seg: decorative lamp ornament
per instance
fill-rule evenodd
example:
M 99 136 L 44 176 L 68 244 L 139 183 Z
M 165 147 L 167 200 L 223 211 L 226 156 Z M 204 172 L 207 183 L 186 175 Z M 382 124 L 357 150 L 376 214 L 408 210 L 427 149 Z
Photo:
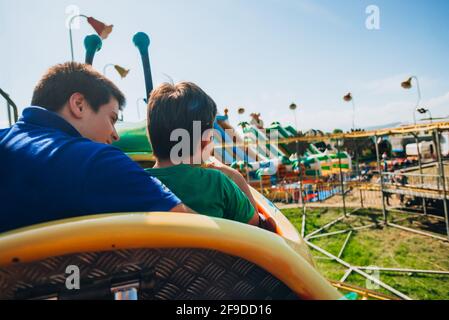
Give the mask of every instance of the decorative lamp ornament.
M 404 81 L 401 83 L 401 87 L 405 89 L 410 89 L 412 86 L 412 78 L 411 76 L 408 80 Z
M 112 31 L 113 27 L 113 25 L 107 25 L 100 21 L 92 17 L 88 17 L 87 20 L 90 25 L 94 28 L 97 33 L 103 40 L 107 38 Z
M 352 100 L 352 96 L 351 93 L 347 93 L 343 98 L 344 101 L 349 102 Z
M 126 77 L 128 74 L 130 70 L 125 68 L 118 65 L 114 65 L 115 70 L 118 72 L 122 79 Z

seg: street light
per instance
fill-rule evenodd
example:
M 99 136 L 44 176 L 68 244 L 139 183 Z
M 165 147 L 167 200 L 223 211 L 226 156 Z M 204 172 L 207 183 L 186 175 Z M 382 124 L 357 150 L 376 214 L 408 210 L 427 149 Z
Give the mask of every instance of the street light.
M 343 98 L 343 100 L 347 102 L 351 102 L 353 107 L 353 111 L 352 128 L 354 132 L 355 130 L 355 105 L 354 100 L 351 93 L 349 91 Z
M 291 103 L 289 107 L 289 108 L 294 114 L 295 124 L 295 128 L 297 135 L 298 137 L 299 135 L 299 134 L 297 122 L 297 114 L 296 116 L 297 110 L 297 105 L 295 103 Z M 298 162 L 299 160 L 299 141 L 296 141 L 296 151 Z
M 80 14 L 81 15 L 76 15 L 72 17 L 69 21 L 69 36 L 70 40 L 71 56 L 72 61 L 74 61 L 73 39 L 72 34 L 72 24 L 75 18 L 86 18 L 88 23 L 93 27 L 96 32 L 103 40 L 107 38 L 112 31 L 113 27 L 113 25 L 107 25 L 100 21 L 95 19 L 95 18 Z
M 145 102 L 146 105 L 147 101 L 145 98 L 138 98 L 136 101 L 136 106 L 138 118 L 139 121 L 141 117 L 140 114 L 140 105 L 141 101 Z
M 12 99 L 11 99 L 7 93 L 0 88 L 0 96 L 1 96 L 6 100 L 7 104 L 8 118 L 10 128 L 11 127 L 13 123 L 12 120 L 12 116 L 14 120 L 14 123 L 18 121 L 18 110 L 16 105 Z M 11 107 L 13 110 L 13 115 L 11 115 Z
M 427 119 L 421 119 L 424 120 L 430 120 L 430 123 L 433 123 L 433 118 L 431 113 L 430 110 L 423 107 L 419 108 L 416 111 L 421 114 L 429 113 L 429 118 Z
M 344 188 L 344 179 L 342 170 L 342 166 L 341 159 L 342 153 L 341 149 L 344 145 L 344 143 L 343 139 L 337 139 L 336 143 L 337 151 L 337 155 L 339 167 L 340 185 L 342 195 L 343 207 L 344 216 L 346 216 L 347 215 L 346 208 L 345 191 Z
M 413 116 L 414 124 L 416 127 L 416 112 L 424 113 L 428 111 L 424 108 L 418 108 L 421 101 L 421 92 L 418 78 L 415 76 L 411 76 L 405 81 L 401 83 L 402 88 L 407 89 L 412 89 L 412 82 L 413 78 L 416 82 L 417 86 L 418 99 L 413 111 Z M 420 149 L 418 134 L 413 133 L 415 140 L 417 151 L 419 171 L 420 174 L 421 188 L 424 183 L 421 154 Z M 427 208 L 425 198 L 422 198 L 423 213 L 427 215 Z
M 411 89 L 412 87 L 412 82 L 413 78 L 416 82 L 417 86 L 418 99 L 413 111 L 413 117 L 414 125 L 416 125 L 416 114 L 415 114 L 419 105 L 421 101 L 421 92 L 418 78 L 416 76 L 412 76 L 407 79 L 407 80 L 402 82 L 401 84 L 402 88 L 407 89 Z
M 103 69 L 103 75 L 106 75 L 106 71 L 108 67 L 114 67 L 114 68 L 123 80 L 126 76 L 127 76 L 130 70 L 125 68 L 118 65 L 109 63 L 110 64 L 106 64 Z
M 103 75 L 107 76 L 106 75 L 107 68 L 112 66 L 117 72 L 120 75 L 121 79 L 124 79 L 128 74 L 130 70 L 125 68 L 118 65 L 113 64 L 109 63 L 111 64 L 106 64 L 103 69 Z M 123 115 L 123 111 L 121 111 L 121 114 L 119 118 L 119 121 L 123 121 L 124 117 Z M 139 109 L 137 104 L 137 110 L 139 121 L 140 119 L 140 114 Z
M 238 121 L 240 124 L 241 120 L 241 116 L 245 113 L 245 109 L 242 107 L 237 110 L 239 117 Z
M 296 112 L 297 108 L 297 105 L 295 103 L 291 103 L 289 107 L 289 109 L 293 111 L 294 115 L 295 123 L 295 128 L 298 134 L 297 116 Z
M 347 102 L 351 102 L 352 104 L 353 110 L 352 125 L 352 129 L 354 133 L 355 131 L 355 104 L 354 99 L 351 93 L 349 91 L 343 98 L 344 101 Z M 356 158 L 356 174 L 359 178 L 360 181 L 360 174 L 359 157 L 359 153 L 358 153 L 356 140 L 354 138 L 353 142 L 355 158 Z

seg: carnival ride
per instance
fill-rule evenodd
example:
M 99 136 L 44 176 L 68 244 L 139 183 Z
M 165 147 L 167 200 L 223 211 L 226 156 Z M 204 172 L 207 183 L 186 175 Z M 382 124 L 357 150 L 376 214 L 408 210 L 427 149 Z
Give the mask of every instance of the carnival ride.
M 276 207 L 253 189 L 259 213 L 276 221 L 276 232 L 274 233 L 241 223 L 199 215 L 168 213 L 136 213 L 106 214 L 55 221 L 0 234 L 0 299 L 100 299 L 105 298 L 130 299 L 339 299 L 343 296 L 317 271 L 306 246 L 296 230 Z M 149 37 L 141 31 L 134 36 L 133 40 L 142 58 L 147 98 L 152 89 L 151 72 L 148 51 Z M 101 49 L 101 39 L 97 36 L 89 36 L 84 43 L 86 50 L 86 63 L 92 64 L 96 53 Z M 124 149 L 135 155 L 149 156 L 152 148 L 141 139 L 128 145 L 124 136 Z M 81 287 L 74 291 L 68 289 L 66 279 L 67 269 L 74 266 L 80 273 Z M 142 138 L 142 126 L 131 125 L 123 135 L 130 134 Z
M 350 216 L 344 204 L 346 192 L 354 187 L 379 193 L 382 199 L 383 225 L 431 237 L 439 241 L 449 241 L 449 231 L 446 180 L 440 140 L 442 131 L 449 131 L 449 121 L 369 131 L 336 134 L 319 137 L 295 135 L 296 131 L 273 124 L 270 130 L 279 132 L 278 145 L 272 146 L 265 134 L 255 127 L 242 128 L 245 134 L 235 140 L 217 139 L 217 149 L 225 150 L 227 159 L 238 157 L 247 168 L 251 162 L 275 161 L 259 152 L 256 138 L 278 158 L 287 157 L 300 185 L 298 201 L 302 207 L 302 228 L 299 234 L 278 209 L 257 191 L 252 189 L 260 212 L 267 217 L 272 217 L 278 225 L 275 233 L 231 221 L 196 215 L 157 213 L 129 213 L 89 216 L 53 222 L 0 234 L 0 298 L 7 299 L 58 299 L 95 298 L 188 299 L 338 299 L 343 297 L 332 286 L 344 291 L 357 292 L 364 298 L 389 299 L 393 297 L 343 283 L 352 272 L 356 272 L 403 299 L 410 298 L 365 272 L 369 267 L 354 266 L 310 242 L 314 238 L 334 235 L 326 229 Z M 382 170 L 378 146 L 379 137 L 419 133 L 429 132 L 434 136 L 438 171 L 438 188 L 421 185 L 392 185 L 385 182 L 385 177 L 393 174 Z M 384 199 L 388 193 L 441 200 L 443 204 L 447 238 L 401 226 L 387 219 L 388 211 Z M 311 185 L 321 178 L 334 174 L 340 174 L 338 194 L 342 197 L 344 215 L 307 235 L 304 230 L 307 214 L 307 195 L 304 176 L 315 179 Z M 342 174 L 352 168 L 351 159 L 341 148 L 338 141 L 372 137 L 376 146 L 377 172 L 380 177 L 379 184 L 363 184 L 359 181 L 345 181 Z M 144 121 L 137 123 L 119 123 L 119 133 L 122 139 L 116 144 L 133 159 L 143 165 L 154 160 L 146 134 Z M 340 282 L 328 282 L 317 272 L 309 252 L 309 248 L 319 252 L 348 268 Z M 137 33 L 133 39 L 142 59 L 147 98 L 153 87 L 148 53 L 149 37 L 143 33 Z M 69 265 L 80 265 L 83 291 L 68 292 L 65 287 L 66 269 Z M 92 64 L 96 53 L 101 49 L 101 39 L 93 36 L 85 39 L 86 63 Z M 286 145 L 299 142 L 309 143 L 308 152 L 297 162 Z M 312 144 L 321 141 L 336 141 L 337 152 L 322 152 Z M 17 121 L 17 109 L 8 95 L 0 91 L 7 102 L 11 120 Z M 347 232 L 348 236 L 342 248 L 342 252 L 353 232 L 379 226 L 370 224 L 360 227 L 352 227 L 339 233 Z M 394 270 L 398 272 L 449 274 L 440 270 L 415 270 L 406 268 Z M 270 175 L 259 174 L 263 193 L 263 179 L 269 178 L 271 184 L 279 183 Z M 216 124 L 223 129 L 217 122 L 228 120 L 219 117 Z M 385 272 L 393 268 L 378 268 Z

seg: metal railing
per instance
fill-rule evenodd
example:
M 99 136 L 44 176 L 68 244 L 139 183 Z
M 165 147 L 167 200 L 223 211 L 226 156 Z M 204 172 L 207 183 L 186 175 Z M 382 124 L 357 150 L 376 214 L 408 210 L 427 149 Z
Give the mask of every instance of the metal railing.
M 12 99 L 11 99 L 7 93 L 0 88 L 0 95 L 5 99 L 7 104 L 6 104 L 8 116 L 8 120 L 9 126 L 12 126 L 18 119 L 18 110 L 16 105 Z M 11 114 L 11 113 L 11 108 L 13 112 L 13 114 Z

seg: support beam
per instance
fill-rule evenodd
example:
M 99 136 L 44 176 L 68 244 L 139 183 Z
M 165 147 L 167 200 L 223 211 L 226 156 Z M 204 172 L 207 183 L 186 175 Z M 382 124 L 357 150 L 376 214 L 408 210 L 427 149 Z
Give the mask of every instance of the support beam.
M 384 218 L 384 224 L 387 224 L 387 213 L 385 205 L 384 183 L 383 178 L 382 171 L 380 163 L 380 158 L 378 142 L 378 136 L 376 135 L 374 136 L 375 142 L 374 140 L 376 152 L 376 153 L 377 166 L 379 174 L 381 187 L 382 210 Z
M 400 229 L 406 231 L 418 234 L 440 240 L 445 241 L 449 241 L 449 239 L 444 237 L 442 237 L 428 233 L 417 230 L 410 228 L 402 226 L 390 222 L 389 221 L 388 226 Z
M 445 218 L 447 236 L 449 241 L 449 222 L 448 213 L 447 194 L 447 190 L 445 178 L 445 173 L 444 164 L 442 158 L 441 148 L 440 135 L 438 129 L 435 129 L 434 133 L 435 132 L 437 144 L 436 146 L 439 166 L 439 173 L 442 181 L 443 197 L 443 202 Z
M 337 257 L 340 258 L 341 258 L 342 255 L 347 244 L 349 240 L 351 235 L 352 235 L 353 231 L 351 230 L 348 234 L 346 238 L 344 243 L 343 244 Z
M 348 268 L 352 268 L 354 272 L 358 273 L 359 274 L 389 291 L 401 298 L 407 300 L 412 300 L 411 298 L 390 286 L 384 283 L 378 279 L 355 267 L 350 265 L 350 264 L 339 258 L 335 256 L 323 249 L 306 240 L 306 242 L 309 246 L 327 256 L 334 259 L 335 260 L 339 263 L 347 267 Z
M 353 269 L 351 268 L 349 268 L 345 273 L 341 279 L 340 278 L 340 282 L 344 282 L 349 276 L 352 273 Z
M 323 234 L 313 235 L 315 236 L 306 237 L 308 241 L 309 240 L 333 235 L 340 234 L 352 231 L 356 231 L 364 229 L 372 228 L 373 227 L 377 227 L 378 225 L 377 223 L 373 223 L 368 225 L 358 227 L 354 227 L 349 229 L 341 230 L 333 232 Z
M 337 154 L 339 165 L 340 184 L 342 197 L 343 205 L 343 211 L 345 216 L 347 215 L 346 208 L 346 203 L 345 196 L 346 198 L 344 187 L 343 175 L 342 171 L 341 158 L 341 152 L 340 141 L 343 141 L 341 140 L 337 140 Z
M 422 161 L 420 149 L 419 145 L 419 141 L 418 136 L 416 133 L 412 133 L 415 139 L 415 141 L 417 148 L 418 161 L 420 176 L 421 188 L 424 188 L 424 182 L 422 165 Z M 427 208 L 425 200 L 425 198 L 422 198 L 423 213 L 426 215 L 427 213 Z
M 344 215 L 335 220 L 330 222 L 324 226 L 307 235 L 305 238 L 305 239 L 309 239 L 312 236 L 333 225 L 342 220 L 346 218 L 346 216 Z
M 303 238 L 305 237 L 305 233 L 306 217 L 306 210 L 304 205 L 303 207 L 302 223 L 301 228 L 301 237 Z
M 398 268 L 393 268 L 373 267 L 367 267 L 357 266 L 358 269 L 365 270 L 377 270 L 387 272 L 392 272 L 417 273 L 430 274 L 434 274 L 449 275 L 449 271 L 431 270 L 408 269 Z

